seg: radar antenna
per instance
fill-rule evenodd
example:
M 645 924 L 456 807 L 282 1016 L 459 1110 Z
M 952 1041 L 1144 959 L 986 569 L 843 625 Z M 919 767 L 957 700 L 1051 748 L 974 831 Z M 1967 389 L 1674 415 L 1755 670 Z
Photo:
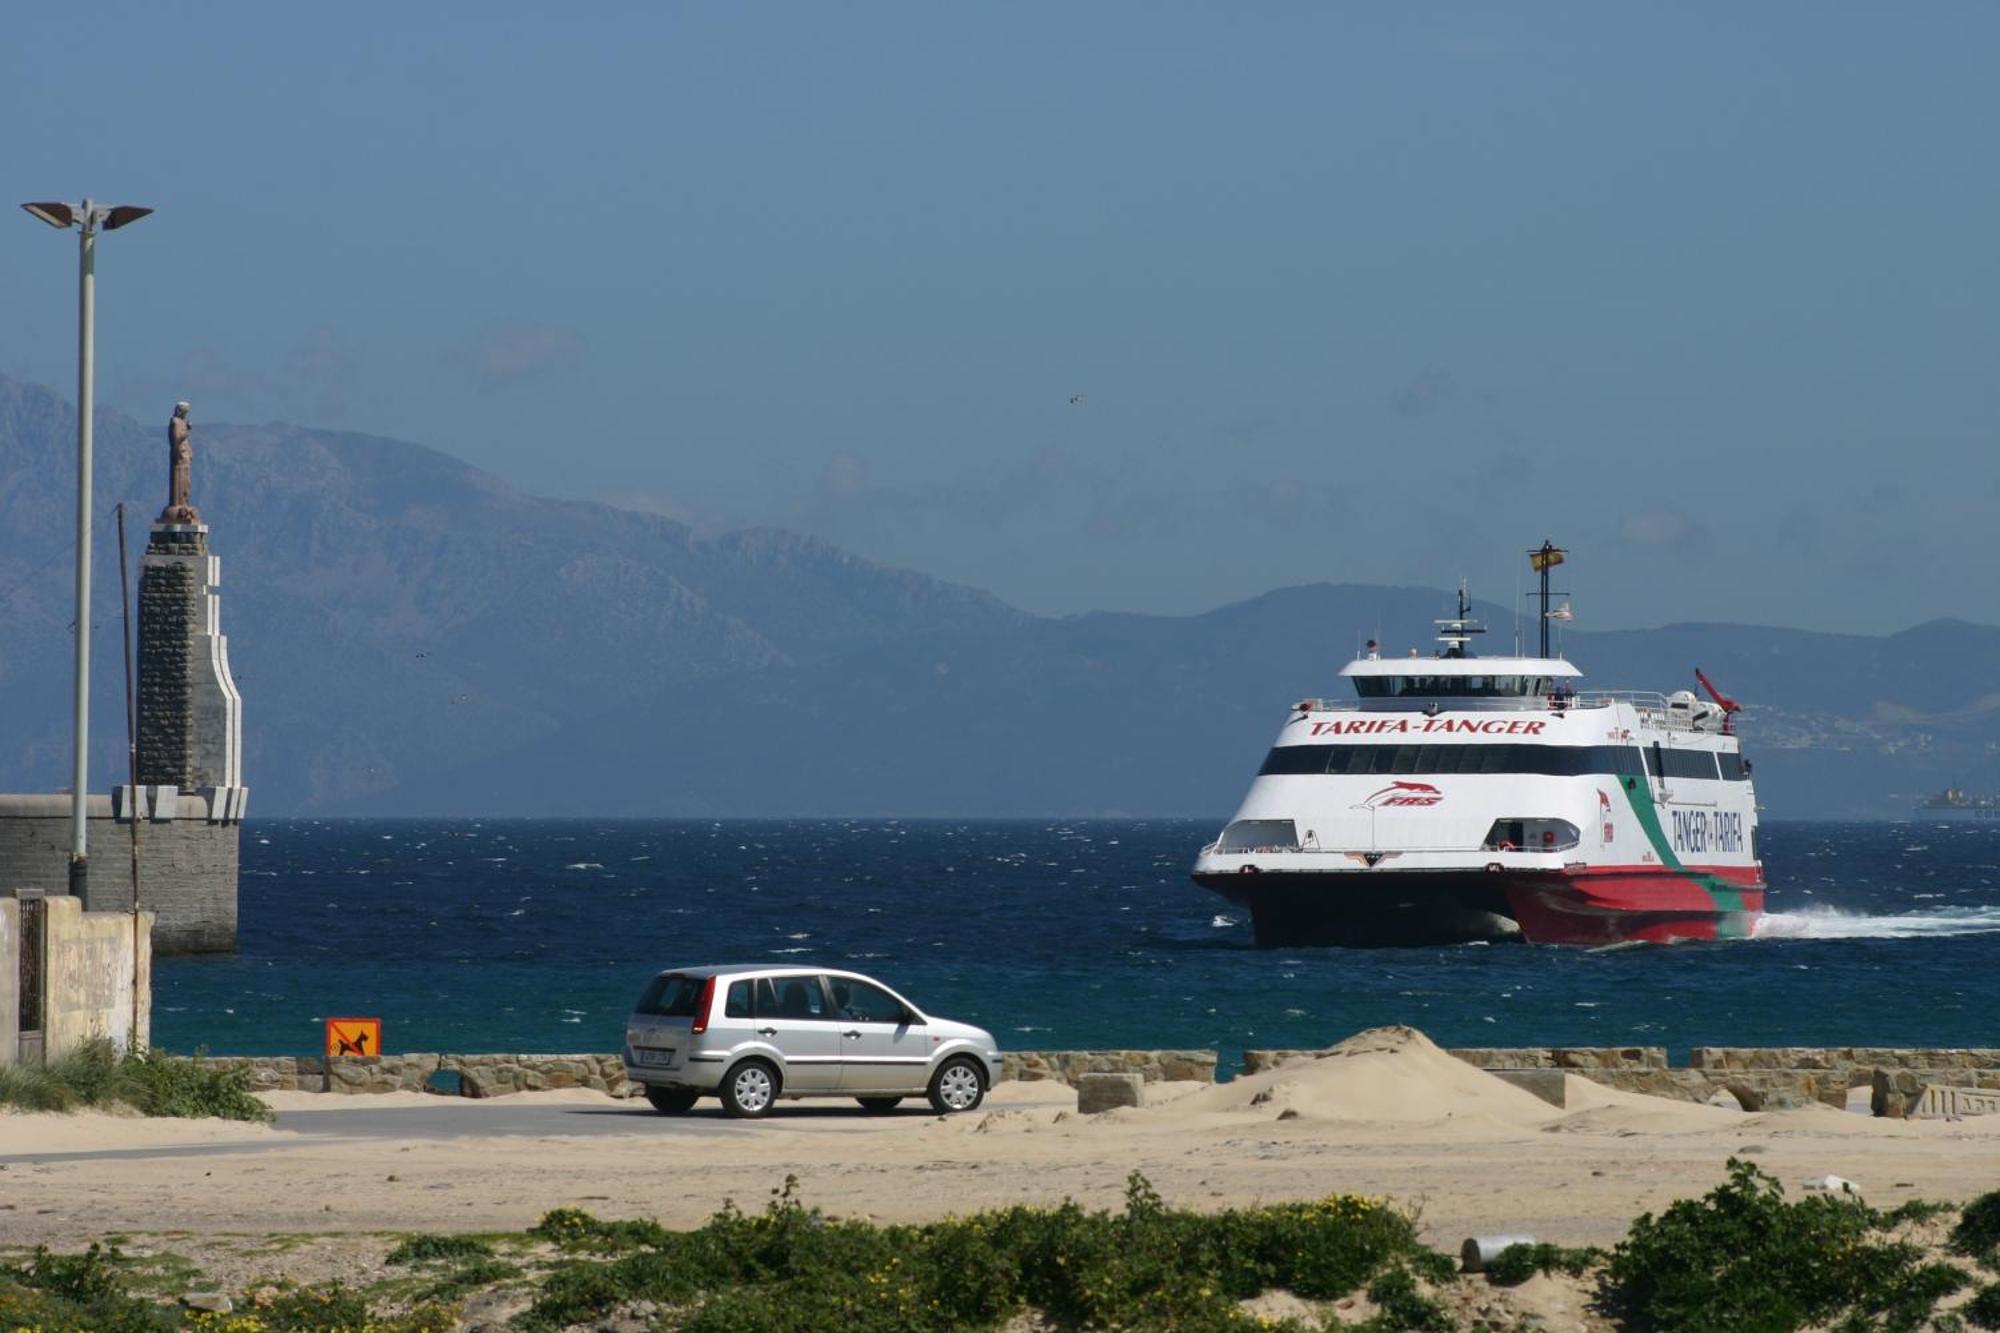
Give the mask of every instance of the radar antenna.
M 1484 626 L 1469 618 L 1470 602 L 1466 583 L 1462 580 L 1457 593 L 1457 612 L 1455 617 L 1434 621 L 1438 628 L 1438 639 L 1446 645 L 1441 655 L 1446 658 L 1463 658 L 1473 655 L 1466 649 L 1471 636 L 1486 632 Z

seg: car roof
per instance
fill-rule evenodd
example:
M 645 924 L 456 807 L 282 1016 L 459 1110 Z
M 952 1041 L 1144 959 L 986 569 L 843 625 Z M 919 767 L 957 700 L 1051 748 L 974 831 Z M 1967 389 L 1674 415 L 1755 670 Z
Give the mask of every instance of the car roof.
M 678 975 L 699 978 L 718 977 L 746 974 L 781 976 L 819 975 L 823 974 L 847 976 L 870 981 L 886 987 L 887 983 L 849 969 L 805 964 L 712 964 L 687 967 L 673 967 L 662 969 L 655 975 Z

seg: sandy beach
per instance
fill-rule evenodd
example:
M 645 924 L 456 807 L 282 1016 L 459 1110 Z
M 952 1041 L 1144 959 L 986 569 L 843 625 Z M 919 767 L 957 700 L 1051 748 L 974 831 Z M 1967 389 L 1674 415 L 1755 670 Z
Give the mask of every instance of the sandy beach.
M 89 1115 L 0 1114 L 0 1245 L 79 1244 L 113 1233 L 203 1236 L 522 1229 L 557 1206 L 690 1226 L 730 1199 L 754 1209 L 789 1175 L 798 1176 L 805 1201 L 838 1215 L 911 1222 L 1019 1202 L 1118 1204 L 1129 1172 L 1142 1171 L 1170 1203 L 1202 1209 L 1350 1192 L 1388 1196 L 1419 1210 L 1427 1239 L 1445 1248 L 1476 1232 L 1525 1232 L 1564 1244 L 1614 1243 L 1635 1215 L 1711 1188 L 1731 1155 L 1749 1157 L 1795 1192 L 1807 1178 L 1843 1175 L 1880 1207 L 1917 1197 L 1957 1202 L 2000 1185 L 2000 1119 L 1895 1122 L 1822 1107 L 1760 1114 L 1624 1094 L 1572 1077 L 1560 1109 L 1447 1056 L 1419 1034 L 1390 1028 L 1360 1035 L 1316 1057 L 1223 1085 L 1153 1085 L 1147 1106 L 1080 1117 L 1070 1089 L 1050 1082 L 1000 1084 L 978 1112 L 942 1120 L 919 1108 L 880 1118 L 835 1102 L 785 1103 L 765 1122 L 729 1122 L 708 1104 L 685 1118 L 587 1092 L 537 1093 L 480 1101 L 407 1094 L 370 1097 L 268 1094 L 280 1117 L 274 1127 Z

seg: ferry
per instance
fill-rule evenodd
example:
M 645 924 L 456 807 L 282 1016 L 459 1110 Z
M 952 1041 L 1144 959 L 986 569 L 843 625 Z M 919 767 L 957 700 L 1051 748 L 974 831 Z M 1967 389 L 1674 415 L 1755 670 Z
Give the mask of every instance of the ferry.
M 1479 657 L 1470 644 L 1482 630 L 1461 587 L 1456 616 L 1436 622 L 1441 646 L 1432 657 L 1384 657 L 1375 643 L 1339 673 L 1354 685 L 1352 699 L 1307 698 L 1295 704 L 1236 815 L 1197 857 L 1193 878 L 1249 912 L 1259 946 L 1394 946 L 1506 939 L 1579 946 L 1746 937 L 1765 906 L 1754 785 L 1736 728 L 1739 706 L 1695 670 L 1705 694 L 1579 689 L 1580 669 L 1548 649 L 1550 621 L 1569 619 L 1568 605 L 1551 609 L 1547 573 L 1567 552 L 1546 542 L 1529 557 L 1542 578 L 1540 656 Z

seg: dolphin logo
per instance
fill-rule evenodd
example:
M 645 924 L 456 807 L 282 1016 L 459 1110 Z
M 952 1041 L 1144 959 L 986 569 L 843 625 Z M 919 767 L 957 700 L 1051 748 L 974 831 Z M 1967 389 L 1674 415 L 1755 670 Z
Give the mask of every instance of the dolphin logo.
M 1434 806 L 1444 799 L 1441 790 L 1432 784 L 1398 780 L 1373 793 L 1358 804 L 1356 808 L 1417 807 Z

